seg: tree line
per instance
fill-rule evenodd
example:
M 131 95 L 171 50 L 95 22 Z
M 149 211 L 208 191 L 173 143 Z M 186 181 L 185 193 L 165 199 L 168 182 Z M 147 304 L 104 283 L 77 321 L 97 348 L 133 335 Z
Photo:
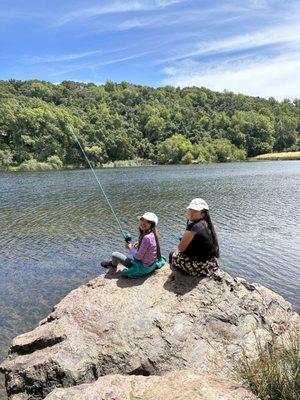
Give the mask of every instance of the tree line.
M 295 151 L 300 149 L 299 133 L 300 129 L 300 100 L 291 101 L 287 99 L 280 102 L 272 98 L 267 99 L 228 92 L 215 92 L 203 87 L 178 88 L 169 86 L 155 88 L 131 84 L 127 82 L 116 83 L 109 81 L 103 85 L 66 81 L 56 85 L 45 81 L 33 80 L 28 81 L 10 80 L 0 82 L 0 168 L 14 167 L 24 169 L 44 169 L 61 168 L 65 166 L 81 167 L 86 164 L 73 134 L 78 137 L 91 161 L 97 167 L 112 161 L 140 159 L 162 164 L 204 162 L 219 162 L 239 160 L 269 152 Z

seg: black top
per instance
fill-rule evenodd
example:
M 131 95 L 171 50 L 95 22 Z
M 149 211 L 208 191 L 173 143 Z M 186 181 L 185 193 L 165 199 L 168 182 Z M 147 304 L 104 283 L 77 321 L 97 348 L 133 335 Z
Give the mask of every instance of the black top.
M 211 259 L 216 256 L 216 252 L 214 249 L 213 240 L 211 232 L 208 227 L 207 222 L 203 220 L 198 220 L 200 221 L 188 222 L 186 230 L 194 233 L 194 236 L 187 248 L 183 253 L 191 259 L 198 261 L 206 261 Z

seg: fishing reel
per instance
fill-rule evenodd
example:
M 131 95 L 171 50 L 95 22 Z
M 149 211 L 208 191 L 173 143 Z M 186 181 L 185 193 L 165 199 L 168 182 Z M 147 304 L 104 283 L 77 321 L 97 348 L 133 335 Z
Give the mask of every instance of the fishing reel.
M 127 243 L 130 243 L 132 241 L 132 237 L 130 233 L 131 232 L 126 232 L 124 233 L 123 234 L 124 238 Z

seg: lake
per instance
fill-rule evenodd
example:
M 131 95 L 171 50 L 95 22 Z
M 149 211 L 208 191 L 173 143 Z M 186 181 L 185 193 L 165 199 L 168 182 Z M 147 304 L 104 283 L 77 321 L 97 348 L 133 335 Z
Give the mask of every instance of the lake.
M 104 169 L 96 171 L 124 228 L 137 237 L 137 216 L 148 210 L 158 214 L 161 245 L 164 255 L 177 246 L 177 237 L 185 228 L 185 208 L 193 197 L 203 197 L 211 207 L 211 215 L 219 237 L 223 268 L 228 272 L 262 284 L 281 294 L 299 310 L 300 249 L 299 184 L 300 161 L 240 163 L 181 166 L 159 166 L 119 169 Z M 36 323 L 48 314 L 56 303 L 72 289 L 101 273 L 100 261 L 107 258 L 113 250 L 123 250 L 123 241 L 119 230 L 90 170 L 30 173 L 0 173 L 0 360 L 5 356 L 10 342 L 15 335 L 32 329 Z

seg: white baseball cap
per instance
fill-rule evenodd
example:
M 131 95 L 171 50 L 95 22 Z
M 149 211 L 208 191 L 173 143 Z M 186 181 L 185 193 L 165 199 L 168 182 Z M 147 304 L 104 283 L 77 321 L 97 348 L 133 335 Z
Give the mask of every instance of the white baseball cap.
M 188 209 L 197 210 L 195 211 L 209 210 L 209 207 L 205 200 L 204 200 L 200 198 L 196 198 L 192 200 L 187 208 Z
M 145 212 L 143 215 L 138 217 L 138 219 L 139 219 L 143 218 L 147 220 L 147 221 L 154 222 L 156 226 L 158 223 L 158 219 L 157 215 L 151 212 Z

